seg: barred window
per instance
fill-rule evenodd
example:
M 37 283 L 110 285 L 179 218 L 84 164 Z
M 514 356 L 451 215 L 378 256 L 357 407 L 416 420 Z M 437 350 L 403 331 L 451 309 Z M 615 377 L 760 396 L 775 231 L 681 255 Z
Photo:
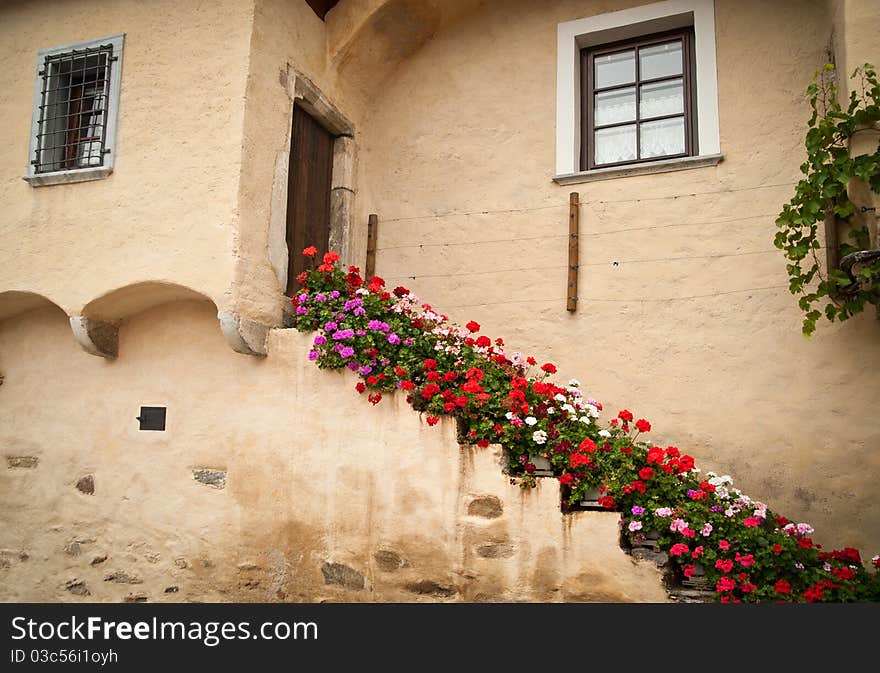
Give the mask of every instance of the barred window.
M 25 178 L 34 186 L 95 179 L 106 177 L 112 171 L 116 116 L 118 101 L 123 35 L 39 51 L 28 174 Z

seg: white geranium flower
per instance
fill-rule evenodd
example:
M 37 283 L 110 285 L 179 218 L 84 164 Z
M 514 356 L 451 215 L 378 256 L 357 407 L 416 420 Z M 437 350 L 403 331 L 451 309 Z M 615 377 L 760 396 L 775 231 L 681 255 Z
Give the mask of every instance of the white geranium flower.
M 581 383 L 576 379 L 573 378 L 569 380 L 568 385 L 572 387 L 580 387 Z
M 587 416 L 581 416 L 578 420 L 582 423 L 586 424 L 590 424 L 591 423 L 591 419 Z
M 532 416 L 527 416 L 524 420 L 526 424 L 530 426 L 534 426 L 538 422 L 536 418 Z
M 576 411 L 574 407 L 570 404 L 567 403 L 562 406 L 562 409 L 570 414 L 575 415 Z
M 547 437 L 547 433 L 542 430 L 538 430 L 533 433 L 533 441 L 537 444 L 542 445 L 546 443 Z
M 557 393 L 554 397 L 555 400 L 559 402 L 564 403 L 568 400 L 567 399 L 563 394 L 559 393 Z
M 599 431 L 598 435 L 605 438 L 609 438 L 611 437 L 611 433 L 607 430 L 604 429 Z
M 555 414 L 556 413 L 556 409 L 553 407 L 548 407 L 546 413 L 549 415 Z
M 512 419 L 514 416 L 513 412 L 508 411 L 505 415 L 505 416 L 507 420 L 512 420 Z
M 586 412 L 592 417 L 595 418 L 599 418 L 599 412 L 597 408 L 593 405 L 589 403 L 585 405 Z

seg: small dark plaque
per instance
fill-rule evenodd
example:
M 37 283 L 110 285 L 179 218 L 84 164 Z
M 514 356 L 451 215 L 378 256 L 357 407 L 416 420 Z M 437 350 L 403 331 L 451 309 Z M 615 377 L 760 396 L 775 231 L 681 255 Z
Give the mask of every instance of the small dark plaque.
M 136 418 L 140 423 L 140 430 L 165 431 L 166 407 L 141 407 L 140 416 Z

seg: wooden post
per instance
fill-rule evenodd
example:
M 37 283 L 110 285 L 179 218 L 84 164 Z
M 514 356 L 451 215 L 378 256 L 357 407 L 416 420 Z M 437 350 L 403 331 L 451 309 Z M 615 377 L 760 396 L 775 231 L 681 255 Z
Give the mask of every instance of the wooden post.
M 840 261 L 839 252 L 840 252 L 837 225 L 837 220 L 832 206 L 826 212 L 824 223 L 825 234 L 826 264 L 828 274 L 839 268 Z
M 365 271 L 365 278 L 367 281 L 375 275 L 375 263 L 376 249 L 378 222 L 378 218 L 377 214 L 370 214 L 368 221 L 368 232 L 367 251 Z
M 579 196 L 577 192 L 570 193 L 568 257 L 568 282 L 566 310 L 573 313 L 576 309 L 578 297 L 578 279 L 579 259 L 578 255 L 579 247 Z

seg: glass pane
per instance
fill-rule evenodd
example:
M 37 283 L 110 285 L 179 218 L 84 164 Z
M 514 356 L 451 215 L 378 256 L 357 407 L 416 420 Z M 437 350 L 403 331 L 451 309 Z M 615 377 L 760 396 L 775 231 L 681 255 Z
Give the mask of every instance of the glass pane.
M 679 40 L 674 42 L 639 48 L 640 68 L 640 79 L 645 80 L 674 75 L 683 74 L 682 63 L 682 44 Z
M 594 57 L 595 71 L 595 88 L 601 88 L 635 82 L 635 54 L 634 50 L 598 56 Z
M 636 160 L 636 124 L 624 126 L 614 127 L 595 131 L 594 154 L 594 160 L 596 164 L 605 164 Z
M 645 158 L 683 154 L 685 150 L 684 118 L 674 118 L 642 123 L 640 130 L 640 158 Z
M 642 85 L 640 92 L 640 117 L 644 118 L 684 113 L 683 79 L 672 80 Z
M 634 121 L 636 116 L 636 100 L 635 87 L 629 87 L 624 89 L 617 89 L 595 94 L 594 115 L 594 126 L 600 126 L 627 121 Z

